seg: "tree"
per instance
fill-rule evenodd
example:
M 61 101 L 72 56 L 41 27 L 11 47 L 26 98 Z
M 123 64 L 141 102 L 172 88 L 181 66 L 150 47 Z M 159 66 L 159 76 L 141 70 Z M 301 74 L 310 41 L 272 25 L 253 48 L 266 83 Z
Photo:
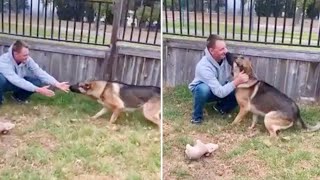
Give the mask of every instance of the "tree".
M 99 0 L 103 3 L 101 3 L 100 12 L 100 18 L 103 17 L 104 17 L 104 19 L 105 23 L 112 24 L 114 11 L 112 2 L 114 1 L 112 0 Z M 96 13 L 98 17 L 99 7 L 99 3 L 94 3 L 94 10 Z
M 157 23 L 161 23 L 159 22 L 160 11 L 161 13 L 160 8 L 161 8 L 159 3 L 155 3 L 153 7 L 153 11 L 151 7 L 147 6 L 138 8 L 136 13 L 136 17 L 139 23 L 137 24 L 151 24 L 156 21 L 158 21 Z M 151 15 L 151 9 L 152 11 L 152 16 Z
M 28 0 L 9 0 L 3 0 L 3 4 L 1 2 L 0 5 L 0 12 L 1 12 L 3 8 L 4 11 L 9 10 L 9 8 L 13 11 L 18 11 L 18 13 L 25 8 L 25 9 L 29 9 L 29 5 Z M 10 5 L 9 2 L 9 1 L 10 1 Z M 4 4 L 4 6 L 2 5 Z
M 172 10 L 172 8 L 175 8 L 173 10 L 179 10 L 179 1 L 182 1 L 180 0 L 165 0 L 166 2 L 163 1 L 163 5 L 165 2 L 166 4 L 167 10 Z M 163 6 L 163 8 L 165 8 L 164 5 Z M 173 6 L 172 5 L 173 2 Z
M 93 22 L 94 18 L 94 9 L 92 3 L 90 3 L 86 0 L 55 0 L 55 4 L 57 11 L 58 18 L 61 20 L 70 20 L 74 19 L 76 21 L 81 21 L 85 15 L 87 17 L 89 22 Z
M 312 19 L 318 16 L 319 16 L 320 10 L 320 0 L 316 0 L 316 1 L 311 3 L 307 8 L 306 13 L 307 13 L 307 17 L 311 18 Z

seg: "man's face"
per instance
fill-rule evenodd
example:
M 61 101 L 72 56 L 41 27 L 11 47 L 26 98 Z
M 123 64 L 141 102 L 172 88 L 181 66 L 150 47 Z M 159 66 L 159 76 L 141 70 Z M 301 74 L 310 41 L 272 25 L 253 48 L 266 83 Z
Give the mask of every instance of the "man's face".
M 228 50 L 227 50 L 225 42 L 221 40 L 217 40 L 219 41 L 216 41 L 215 46 L 214 48 L 209 48 L 209 50 L 215 60 L 220 61 L 225 58 L 226 54 Z
M 23 47 L 20 52 L 13 52 L 14 59 L 19 63 L 23 63 L 28 59 L 29 55 L 29 49 L 24 47 Z

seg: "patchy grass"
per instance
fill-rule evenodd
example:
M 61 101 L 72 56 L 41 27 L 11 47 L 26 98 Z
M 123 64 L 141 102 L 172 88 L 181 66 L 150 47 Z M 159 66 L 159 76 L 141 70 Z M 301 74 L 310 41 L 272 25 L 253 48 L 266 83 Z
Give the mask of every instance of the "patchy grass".
M 8 95 L 5 104 L 0 107 L 0 112 L 3 118 L 12 120 L 17 126 L 7 135 L 0 136 L 0 179 L 146 179 L 159 179 L 160 175 L 160 133 L 157 127 L 145 120 L 140 112 L 124 114 L 120 117 L 116 123 L 117 129 L 107 124 L 111 114 L 110 113 L 97 120 L 90 120 L 90 116 L 94 115 L 101 108 L 99 104 L 92 100 L 83 96 L 71 93 L 67 94 L 57 93 L 56 97 L 52 98 L 48 98 L 37 95 L 33 95 L 31 99 L 31 104 L 25 105 L 19 105 L 11 101 Z
M 319 143 L 320 139 L 319 132 L 311 133 L 302 132 L 299 128 L 291 128 L 280 133 L 281 139 L 275 141 L 270 139 L 261 120 L 254 131 L 246 129 L 251 125 L 251 117 L 247 116 L 248 120 L 235 128 L 230 125 L 238 110 L 234 110 L 231 117 L 217 115 L 212 109 L 209 103 L 206 108 L 205 121 L 202 125 L 194 125 L 190 123 L 192 110 L 192 96 L 186 86 L 181 86 L 173 89 L 165 89 L 164 94 L 163 114 L 164 114 L 163 146 L 164 162 L 163 167 L 164 179 L 260 179 L 316 179 L 320 177 L 320 147 Z M 189 162 L 185 157 L 184 152 L 186 143 L 193 143 L 196 139 L 200 139 L 205 142 L 218 143 L 220 147 L 212 156 L 196 161 Z M 300 107 L 303 119 L 310 124 L 314 124 L 320 120 L 320 105 L 305 105 Z

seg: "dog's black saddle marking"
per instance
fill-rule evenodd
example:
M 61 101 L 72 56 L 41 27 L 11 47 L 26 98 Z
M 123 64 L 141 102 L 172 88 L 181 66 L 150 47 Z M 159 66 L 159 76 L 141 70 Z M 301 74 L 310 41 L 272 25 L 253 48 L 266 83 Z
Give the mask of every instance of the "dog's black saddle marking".
M 160 98 L 160 88 L 156 87 L 148 86 L 130 86 L 126 85 L 120 88 L 120 97 L 128 108 L 137 108 L 139 107 L 148 101 L 152 98 L 156 96 L 159 96 Z

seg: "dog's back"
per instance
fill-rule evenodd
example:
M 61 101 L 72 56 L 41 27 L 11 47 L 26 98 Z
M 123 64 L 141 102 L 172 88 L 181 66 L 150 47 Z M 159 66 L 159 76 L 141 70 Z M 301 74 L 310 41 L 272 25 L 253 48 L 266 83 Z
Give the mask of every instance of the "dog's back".
M 298 107 L 295 102 L 286 95 L 274 87 L 267 83 L 263 81 L 259 81 L 257 85 L 258 86 L 257 90 L 255 94 L 252 98 L 251 100 L 251 104 L 253 104 L 257 110 L 261 111 L 265 114 L 272 111 L 279 111 L 283 113 L 290 121 L 294 121 L 298 119 L 298 115 L 299 111 Z
M 148 101 L 152 99 L 154 99 L 160 102 L 160 96 L 161 90 L 159 87 L 151 86 L 138 86 L 123 84 L 121 84 L 120 93 L 120 97 L 123 101 L 124 102 L 126 107 L 131 108 L 137 108 L 139 107 Z

